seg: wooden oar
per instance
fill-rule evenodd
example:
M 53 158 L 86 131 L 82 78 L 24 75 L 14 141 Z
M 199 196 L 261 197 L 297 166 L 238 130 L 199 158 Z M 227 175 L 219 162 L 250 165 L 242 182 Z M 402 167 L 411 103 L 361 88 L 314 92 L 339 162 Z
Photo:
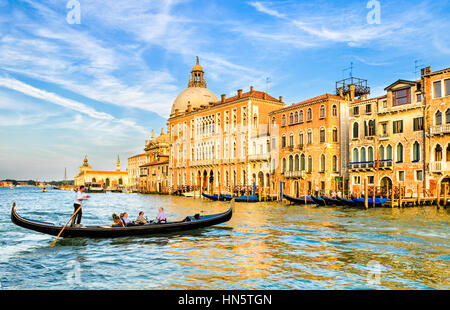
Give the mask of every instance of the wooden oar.
M 81 211 L 82 206 L 80 206 L 74 213 L 65 225 L 61 230 L 54 241 L 51 245 L 51 247 L 53 247 L 60 236 L 69 223 L 74 217 L 78 212 L 80 209 Z

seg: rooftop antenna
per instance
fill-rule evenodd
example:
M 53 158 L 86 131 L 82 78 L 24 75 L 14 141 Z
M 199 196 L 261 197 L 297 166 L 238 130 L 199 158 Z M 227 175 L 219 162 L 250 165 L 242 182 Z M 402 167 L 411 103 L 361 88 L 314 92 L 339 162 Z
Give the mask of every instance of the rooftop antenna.
M 350 64 L 350 67 L 343 69 L 343 73 L 345 73 L 345 71 L 350 70 L 350 72 L 349 77 L 352 78 L 353 76 L 353 66 L 354 68 L 353 63 L 352 61 Z
M 418 78 L 418 74 L 420 71 L 420 69 L 424 67 L 424 64 L 420 64 L 418 63 L 422 61 L 423 60 L 419 59 L 414 61 L 415 66 L 415 70 L 414 72 L 416 80 Z
M 270 77 L 266 77 L 266 93 L 270 92 L 269 91 L 269 89 Z

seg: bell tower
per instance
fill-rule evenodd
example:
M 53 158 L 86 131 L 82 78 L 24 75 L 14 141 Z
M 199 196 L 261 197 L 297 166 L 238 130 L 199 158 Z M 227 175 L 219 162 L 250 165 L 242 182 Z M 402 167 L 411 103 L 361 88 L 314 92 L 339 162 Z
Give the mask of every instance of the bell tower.
M 199 64 L 199 59 L 197 55 L 196 59 L 196 63 L 192 69 L 191 74 L 190 81 L 189 79 L 188 87 L 201 87 L 206 88 L 206 82 L 204 78 L 204 72 L 202 68 Z
M 118 154 L 116 166 L 116 171 L 120 171 L 120 161 L 119 156 Z

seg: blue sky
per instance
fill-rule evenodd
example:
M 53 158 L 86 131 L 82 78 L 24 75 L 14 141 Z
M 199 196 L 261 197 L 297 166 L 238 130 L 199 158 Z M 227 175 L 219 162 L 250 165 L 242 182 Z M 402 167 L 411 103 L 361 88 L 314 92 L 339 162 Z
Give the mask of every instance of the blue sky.
M 431 65 L 433 70 L 450 67 L 450 1 L 380 1 L 380 24 L 369 23 L 367 17 L 373 9 L 368 0 L 356 1 L 250 1 L 174 0 L 106 1 L 80 0 L 80 24 L 69 24 L 66 18 L 72 7 L 67 8 L 68 0 L 0 0 L 0 179 L 7 178 L 51 180 L 63 178 L 65 167 L 70 179 L 77 172 L 85 153 L 94 169 L 113 169 L 118 154 L 125 169 L 128 157 L 141 152 L 153 129 L 158 133 L 165 124 L 173 101 L 179 92 L 186 88 L 190 70 L 199 55 L 209 87 L 219 98 L 221 94 L 233 95 L 237 89 L 247 90 L 252 84 L 257 90 L 268 91 L 274 97 L 283 96 L 285 102 L 290 104 L 328 92 L 333 94 L 336 81 L 348 76 L 349 71 L 343 70 L 354 63 L 353 75 L 367 79 L 372 89 L 371 96 L 381 95 L 385 87 L 398 79 L 415 79 L 415 59 L 421 65 Z

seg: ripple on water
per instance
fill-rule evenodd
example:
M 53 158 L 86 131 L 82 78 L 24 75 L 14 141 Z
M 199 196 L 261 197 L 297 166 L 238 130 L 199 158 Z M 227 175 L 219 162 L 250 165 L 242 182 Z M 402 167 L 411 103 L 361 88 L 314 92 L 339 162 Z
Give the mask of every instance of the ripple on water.
M 132 237 L 113 239 L 60 239 L 54 248 L 49 247 L 54 238 L 15 226 L 10 221 L 11 202 L 16 201 L 19 213 L 27 217 L 57 223 L 65 223 L 73 211 L 73 192 L 49 190 L 46 194 L 32 187 L 12 190 L 0 190 L 0 280 L 3 288 L 10 289 L 398 289 L 450 289 L 449 274 L 449 211 L 431 208 L 353 210 L 342 208 L 320 208 L 272 203 L 245 204 L 237 202 L 232 220 L 214 227 L 166 236 Z M 207 200 L 168 196 L 109 193 L 94 194 L 83 210 L 83 224 L 110 223 L 112 213 L 128 212 L 133 219 L 142 209 L 149 218 L 156 216 L 158 206 L 163 206 L 169 219 L 183 219 L 186 215 L 223 212 L 230 205 L 226 202 L 211 202 Z M 370 284 L 367 279 L 375 261 L 380 272 L 380 283 Z

